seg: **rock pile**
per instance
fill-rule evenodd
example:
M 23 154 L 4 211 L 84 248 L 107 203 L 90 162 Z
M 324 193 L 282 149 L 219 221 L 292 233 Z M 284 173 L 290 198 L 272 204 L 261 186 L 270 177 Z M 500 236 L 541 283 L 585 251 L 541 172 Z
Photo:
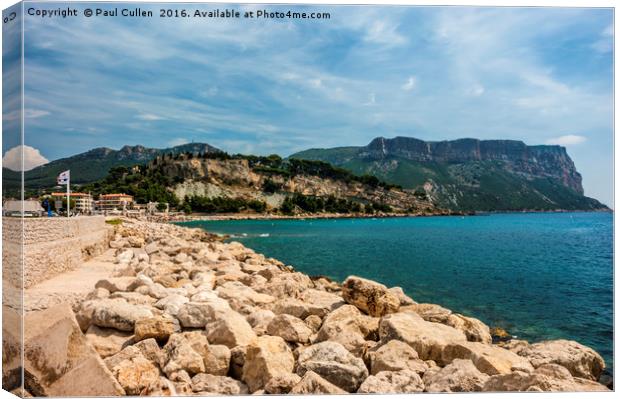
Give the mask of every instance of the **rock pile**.
M 597 382 L 606 365 L 595 351 L 572 341 L 559 340 L 530 344 L 520 340 L 518 345 L 493 344 L 489 327 L 476 319 L 457 314 L 437 305 L 417 303 L 400 290 L 352 275 L 340 285 L 325 278 L 311 278 L 274 259 L 269 259 L 237 243 L 224 243 L 201 230 L 156 223 L 124 221 L 110 245 L 116 250 L 116 275 L 98 282 L 89 296 L 72 311 L 67 305 L 29 314 L 26 323 L 26 388 L 34 394 L 63 396 L 126 395 L 286 394 L 451 392 L 474 391 L 575 391 L 608 390 Z

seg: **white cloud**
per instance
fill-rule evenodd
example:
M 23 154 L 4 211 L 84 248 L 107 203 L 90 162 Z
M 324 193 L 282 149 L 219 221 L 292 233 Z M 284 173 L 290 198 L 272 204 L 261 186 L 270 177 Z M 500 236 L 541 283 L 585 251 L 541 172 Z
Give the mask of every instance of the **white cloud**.
M 614 28 L 613 24 L 609 24 L 600 34 L 599 39 L 592 43 L 591 47 L 595 50 L 601 53 L 610 53 L 613 49 L 613 40 Z
M 213 86 L 206 90 L 201 93 L 204 97 L 212 97 L 218 94 L 219 90 L 217 86 Z
M 34 119 L 49 115 L 51 113 L 43 110 L 33 109 L 24 109 L 24 117 L 27 118 Z M 21 113 L 19 109 L 3 114 L 3 120 L 8 121 L 19 120 L 21 117 Z
M 30 118 L 35 119 L 33 118 L 38 118 L 49 115 L 51 113 L 50 112 L 42 110 L 34 109 L 25 109 L 24 114 L 25 118 Z
M 482 96 L 480 95 L 484 94 L 485 90 L 484 86 L 480 85 L 481 84 L 477 84 L 470 88 L 470 89 L 468 92 L 469 95 L 477 97 Z
M 368 102 L 364 103 L 363 105 L 369 106 L 377 104 L 376 103 L 376 94 L 374 93 L 370 93 Z
M 318 88 L 322 87 L 322 80 L 320 79 L 313 79 L 308 82 L 313 86 L 313 87 Z
M 414 89 L 417 83 L 417 78 L 414 76 L 410 76 L 407 80 L 405 84 L 401 86 L 402 89 L 406 91 L 410 91 Z
M 189 140 L 188 140 L 184 138 L 176 138 L 174 139 L 169 141 L 168 144 L 169 145 L 173 147 L 189 143 Z
M 155 121 L 167 119 L 158 115 L 152 114 L 146 113 L 148 114 L 141 114 L 137 115 L 137 118 L 142 120 L 149 121 Z
M 8 150 L 4 155 L 2 161 L 4 167 L 14 171 L 22 171 L 22 150 L 23 152 L 23 170 L 27 171 L 39 166 L 43 165 L 49 162 L 48 160 L 40 154 L 39 150 L 29 146 L 17 146 Z
M 553 138 L 546 141 L 546 144 L 551 145 L 559 145 L 566 146 L 575 145 L 583 143 L 587 140 L 586 137 L 578 135 L 566 135 Z
M 368 27 L 366 32 L 365 41 L 391 46 L 396 46 L 405 44 L 408 41 L 397 31 L 398 25 L 391 21 L 376 21 Z

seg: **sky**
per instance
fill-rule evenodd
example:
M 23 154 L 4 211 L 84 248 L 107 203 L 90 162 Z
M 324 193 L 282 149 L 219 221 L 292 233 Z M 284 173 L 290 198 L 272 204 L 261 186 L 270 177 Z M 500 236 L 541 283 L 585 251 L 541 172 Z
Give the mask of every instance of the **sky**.
M 25 125 L 28 166 L 105 146 L 112 148 L 138 144 L 160 148 L 191 142 L 205 142 L 232 153 L 289 155 L 303 149 L 366 144 L 376 137 L 407 136 L 436 141 L 467 137 L 483 139 L 515 139 L 530 144 L 559 144 L 565 146 L 584 179 L 585 194 L 613 206 L 613 14 L 611 9 L 333 6 L 243 6 L 172 4 L 165 8 L 196 10 L 235 8 L 242 12 L 256 9 L 330 12 L 329 20 L 159 18 L 158 6 L 134 5 L 154 12 L 154 18 L 82 17 L 86 4 L 73 4 L 81 16 L 67 19 L 25 16 Z M 3 154 L 19 143 L 4 137 Z M 56 9 L 55 3 L 40 3 L 35 8 Z M 5 111 L 5 123 L 13 116 Z

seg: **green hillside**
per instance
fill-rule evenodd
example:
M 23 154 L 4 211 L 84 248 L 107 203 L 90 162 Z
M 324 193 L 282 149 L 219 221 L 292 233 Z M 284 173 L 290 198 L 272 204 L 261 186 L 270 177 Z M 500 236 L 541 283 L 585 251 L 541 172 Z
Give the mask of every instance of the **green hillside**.
M 421 161 L 393 155 L 389 153 L 370 153 L 368 147 L 344 147 L 329 149 L 312 149 L 291 155 L 290 158 L 326 161 L 360 175 L 373 175 L 385 182 L 398 185 L 421 194 L 426 194 L 437 207 L 461 211 L 510 211 L 533 210 L 589 210 L 608 209 L 597 200 L 585 196 L 564 184 L 561 180 L 553 177 L 554 173 L 536 175 L 519 170 L 517 166 L 522 167 L 521 163 L 511 161 L 487 160 L 456 162 L 440 162 L 435 160 Z
M 39 189 L 52 187 L 56 185 L 56 178 L 62 171 L 71 170 L 71 184 L 85 184 L 105 178 L 111 169 L 121 166 L 130 166 L 147 163 L 159 155 L 168 154 L 219 152 L 220 150 L 207 144 L 199 143 L 191 143 L 170 148 L 162 149 L 147 148 L 139 145 L 135 146 L 125 146 L 119 150 L 115 150 L 108 148 L 98 148 L 70 157 L 59 159 L 25 172 L 24 181 L 24 187 L 26 192 Z M 3 168 L 3 187 L 6 193 L 10 195 L 16 192 L 20 185 L 20 173 Z

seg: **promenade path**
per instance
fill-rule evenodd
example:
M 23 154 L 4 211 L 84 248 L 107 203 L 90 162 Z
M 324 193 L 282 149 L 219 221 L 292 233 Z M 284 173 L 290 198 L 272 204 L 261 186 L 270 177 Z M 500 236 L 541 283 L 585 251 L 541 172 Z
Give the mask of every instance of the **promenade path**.
M 24 305 L 25 311 L 41 310 L 60 303 L 68 303 L 73 306 L 76 302 L 82 299 L 92 290 L 98 280 L 112 276 L 115 266 L 114 249 L 110 249 L 102 254 L 85 262 L 79 267 L 71 271 L 62 273 L 52 278 L 27 289 L 24 292 Z

